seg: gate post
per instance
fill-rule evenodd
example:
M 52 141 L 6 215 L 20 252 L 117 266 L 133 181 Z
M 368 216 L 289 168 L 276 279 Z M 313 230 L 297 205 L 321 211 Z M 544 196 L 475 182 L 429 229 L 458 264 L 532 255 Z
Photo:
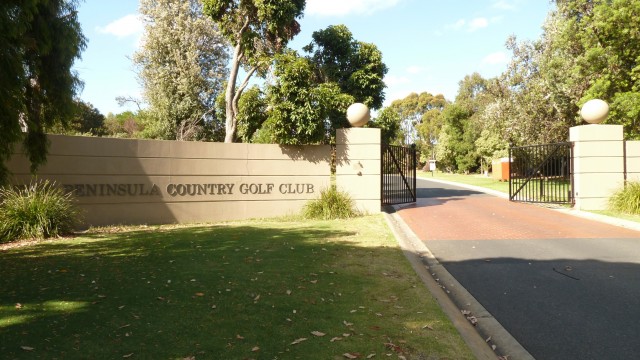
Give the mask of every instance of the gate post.
M 371 214 L 379 213 L 381 209 L 381 134 L 380 129 L 372 128 L 350 128 L 346 129 L 338 129 L 336 136 L 336 183 L 338 190 L 347 192 L 351 197 L 360 211 Z
M 578 126 L 570 128 L 570 141 L 574 142 L 573 158 L 574 178 L 574 189 L 575 207 L 579 210 L 607 210 L 609 197 L 624 184 L 624 152 L 623 125 L 598 125 L 594 124 Z

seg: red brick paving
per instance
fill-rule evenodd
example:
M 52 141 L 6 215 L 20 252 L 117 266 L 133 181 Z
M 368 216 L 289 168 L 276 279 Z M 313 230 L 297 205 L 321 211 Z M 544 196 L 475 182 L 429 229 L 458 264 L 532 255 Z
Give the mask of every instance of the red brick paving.
M 399 214 L 405 222 L 421 240 L 478 240 L 525 239 L 590 238 L 640 238 L 640 232 L 573 216 L 533 205 L 510 202 L 502 198 L 479 196 L 475 197 L 436 198 L 418 199 L 417 204 L 398 210 Z

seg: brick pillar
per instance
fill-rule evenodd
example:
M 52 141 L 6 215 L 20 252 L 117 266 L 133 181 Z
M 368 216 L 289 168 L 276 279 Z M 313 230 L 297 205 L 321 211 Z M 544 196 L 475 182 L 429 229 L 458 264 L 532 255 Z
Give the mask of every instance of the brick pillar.
M 336 183 L 338 190 L 347 192 L 355 202 L 358 209 L 363 212 L 372 214 L 381 212 L 381 136 L 380 129 L 368 128 L 350 128 L 346 129 L 338 129 L 336 139 Z
M 573 158 L 575 207 L 580 210 L 603 210 L 607 209 L 609 197 L 624 184 L 624 156 L 623 125 L 583 125 L 570 128 L 570 141 L 574 142 Z

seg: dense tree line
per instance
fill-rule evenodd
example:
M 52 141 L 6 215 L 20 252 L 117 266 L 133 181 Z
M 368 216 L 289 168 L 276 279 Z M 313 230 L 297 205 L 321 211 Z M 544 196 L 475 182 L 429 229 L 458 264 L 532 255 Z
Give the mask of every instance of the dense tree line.
M 542 36 L 534 41 L 519 42 L 513 37 L 507 39 L 506 46 L 512 53 L 512 59 L 506 71 L 496 78 L 484 79 L 478 74 L 469 75 L 461 81 L 458 94 L 453 102 L 447 103 L 434 119 L 424 120 L 418 125 L 418 129 L 434 127 L 435 131 L 418 131 L 419 142 L 433 143 L 433 133 L 437 134 L 435 153 L 440 169 L 459 172 L 473 172 L 485 169 L 492 159 L 507 156 L 508 145 L 530 145 L 568 140 L 569 128 L 582 123 L 579 112 L 581 105 L 590 99 L 599 98 L 609 103 L 611 111 L 606 123 L 623 125 L 627 139 L 640 139 L 640 2 L 624 0 L 556 0 L 556 6 L 544 23 Z M 402 121 L 409 118 L 399 111 Z M 428 149 L 423 149 L 423 158 L 428 154 Z
M 600 98 L 612 105 L 608 123 L 624 125 L 627 139 L 640 139 L 640 2 L 621 0 L 555 0 L 556 8 L 548 14 L 539 40 L 520 42 L 513 36 L 505 41 L 513 57 L 504 74 L 487 80 L 475 72 L 462 79 L 454 101 L 430 93 L 412 94 L 383 108 L 386 67 L 376 45 L 357 41 L 345 25 L 335 25 L 314 32 L 310 43 L 297 53 L 286 45 L 301 30 L 298 21 L 305 9 L 305 0 L 274 1 L 206 0 L 142 0 L 139 7 L 145 23 L 144 43 L 134 58 L 144 90 L 142 99 L 120 99 L 143 104 L 138 111 L 102 116 L 93 106 L 74 99 L 81 83 L 70 68 L 86 44 L 76 17 L 75 0 L 32 0 L 27 3 L 9 0 L 0 4 L 0 35 L 3 70 L 0 74 L 1 123 L 0 159 L 3 164 L 15 143 L 22 142 L 35 168 L 46 159 L 46 132 L 188 140 L 262 142 L 288 144 L 332 143 L 336 128 L 347 126 L 345 111 L 352 102 L 362 102 L 378 112 L 369 125 L 381 128 L 385 143 L 418 144 L 423 162 L 434 157 L 442 170 L 472 172 L 486 169 L 493 158 L 506 156 L 508 146 L 568 140 L 568 128 L 581 123 L 579 107 L 589 99 Z M 6 168 L 0 166 L 0 180 L 6 180 Z M 263 80 L 249 87 L 251 77 Z

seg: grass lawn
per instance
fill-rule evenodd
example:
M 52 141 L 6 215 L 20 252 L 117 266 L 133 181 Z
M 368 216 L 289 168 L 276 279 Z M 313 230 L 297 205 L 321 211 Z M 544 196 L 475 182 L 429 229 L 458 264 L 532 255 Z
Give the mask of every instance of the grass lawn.
M 210 225 L 149 227 L 99 232 L 0 251 L 0 352 L 2 358 L 57 359 L 344 359 L 352 358 L 473 359 L 472 355 L 453 326 L 415 274 L 398 247 L 383 218 L 377 215 L 342 221 L 301 222 L 292 220 L 250 221 Z
M 502 192 L 508 194 L 509 192 L 509 181 L 503 182 L 478 174 L 473 174 L 469 175 L 445 173 L 437 171 L 432 174 L 432 172 L 418 171 L 416 175 L 420 178 L 430 178 L 444 180 L 466 184 L 482 187 Z

